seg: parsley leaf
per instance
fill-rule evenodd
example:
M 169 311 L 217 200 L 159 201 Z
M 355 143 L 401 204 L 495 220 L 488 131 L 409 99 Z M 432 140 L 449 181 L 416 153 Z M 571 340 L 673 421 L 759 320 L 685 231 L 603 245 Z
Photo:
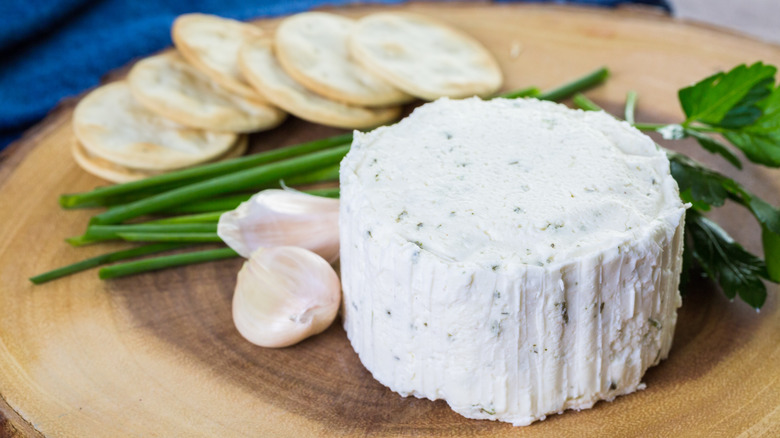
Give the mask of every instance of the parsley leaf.
M 678 183 L 683 201 L 692 203 L 695 209 L 701 211 L 707 211 L 712 206 L 722 206 L 728 198 L 748 209 L 762 226 L 762 236 L 765 260 L 767 260 L 768 278 L 776 282 L 780 280 L 780 210 L 755 195 L 733 180 L 708 168 L 685 156 L 674 152 L 666 152 L 670 162 L 671 174 Z
M 686 128 L 682 129 L 685 135 L 695 138 L 702 148 L 712 153 L 720 155 L 738 169 L 742 169 L 742 164 L 737 156 L 733 153 L 729 147 L 714 138 L 693 129 Z
M 666 152 L 670 162 L 671 173 L 677 182 L 684 200 L 695 204 L 705 204 L 718 207 L 723 205 L 726 199 L 730 199 L 747 208 L 762 225 L 772 232 L 780 235 L 780 210 L 765 201 L 747 190 L 734 180 L 706 167 L 686 156 L 672 152 Z M 708 206 L 705 206 L 699 210 L 707 210 Z
M 765 261 L 770 280 L 776 282 L 780 282 L 780 234 L 776 234 L 766 228 L 768 227 L 762 227 L 762 241 L 765 257 Z
M 758 62 L 748 67 L 744 64 L 738 66 L 726 73 L 721 72 L 711 76 L 691 86 L 682 89 L 677 93 L 687 120 L 682 124 L 687 127 L 691 122 L 698 122 L 712 126 L 733 129 L 753 124 L 763 113 L 758 104 L 771 94 L 774 83 L 775 67 Z
M 763 115 L 750 125 L 730 131 L 726 131 L 723 135 L 733 144 L 743 151 L 751 161 L 773 167 L 780 167 L 780 87 L 776 87 L 764 104 Z
M 686 220 L 686 231 L 691 238 L 693 244 L 692 255 L 707 275 L 719 284 L 727 297 L 731 299 L 738 295 L 744 301 L 754 308 L 758 309 L 764 304 L 767 294 L 766 288 L 761 279 L 765 278 L 770 279 L 764 262 L 745 250 L 722 229 L 718 225 L 694 211 L 689 211 Z
M 666 152 L 670 162 L 671 174 L 677 182 L 684 201 L 695 204 L 702 203 L 707 205 L 700 209 L 708 210 L 710 205 L 718 207 L 723 205 L 728 197 L 729 191 L 725 186 L 736 185 L 734 181 L 714 171 L 703 166 L 686 156 L 672 152 Z

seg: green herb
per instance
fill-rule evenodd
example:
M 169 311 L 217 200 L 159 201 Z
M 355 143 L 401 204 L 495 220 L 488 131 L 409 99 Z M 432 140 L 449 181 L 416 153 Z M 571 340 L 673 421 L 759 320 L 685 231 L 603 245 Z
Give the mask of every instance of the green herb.
M 774 76 L 777 68 L 758 62 L 748 67 L 744 64 L 736 67 L 727 73 L 721 72 L 704 79 L 693 85 L 680 90 L 678 94 L 681 105 L 686 117 L 682 125 L 687 127 L 696 122 L 715 127 L 730 129 L 749 126 L 762 116 L 762 108 L 759 103 L 769 96 L 774 85 Z
M 536 87 L 528 87 L 528 88 L 517 90 L 502 94 L 495 97 L 502 98 L 511 99 L 529 97 L 537 97 L 541 94 L 541 90 Z
M 349 150 L 349 146 L 345 145 L 314 153 L 248 169 L 202 181 L 127 204 L 111 208 L 107 211 L 93 217 L 92 221 L 96 224 L 114 224 L 147 214 L 157 212 L 176 205 L 195 200 L 226 193 L 251 189 L 267 183 L 305 172 L 321 169 L 339 162 Z
M 158 219 L 145 222 L 145 224 L 176 224 L 199 223 L 215 223 L 219 221 L 220 216 L 230 210 L 220 210 L 222 211 L 217 211 L 194 214 Z
M 717 139 L 711 136 L 689 128 L 683 128 L 683 135 L 695 138 L 701 147 L 710 152 L 721 156 L 738 169 L 742 169 L 742 164 L 738 157 L 730 150 L 728 146 L 724 144 Z
M 556 101 L 564 99 L 584 90 L 592 87 L 601 83 L 607 79 L 609 75 L 609 71 L 606 67 L 601 67 L 576 80 L 554 89 L 540 94 L 536 97 L 541 100 L 549 100 Z
M 196 223 L 174 224 L 152 224 L 145 223 L 141 224 L 119 225 L 90 225 L 84 235 L 72 238 L 66 239 L 71 245 L 80 246 L 101 241 L 122 239 L 121 234 L 132 233 L 216 233 L 217 225 L 214 223 Z
M 124 232 L 117 234 L 117 237 L 125 241 L 140 242 L 177 242 L 196 243 L 223 242 L 216 233 L 212 233 L 160 232 Z
M 773 167 L 780 167 L 780 86 L 773 91 L 769 99 L 764 103 L 763 114 L 753 124 L 734 130 L 723 132 L 724 137 L 745 153 L 746 157 L 754 162 Z
M 150 271 L 185 265 L 238 257 L 240 256 L 233 250 L 229 248 L 221 248 L 223 249 L 206 250 L 152 258 L 119 264 L 100 269 L 99 276 L 102 279 L 108 279 L 137 274 Z
M 682 284 L 687 283 L 693 261 L 697 262 L 708 276 L 717 282 L 729 298 L 737 296 L 755 308 L 760 308 L 766 298 L 766 288 L 761 279 L 780 282 L 780 210 L 747 190 L 739 183 L 679 153 L 667 151 L 672 175 L 678 183 L 683 200 L 693 205 L 686 222 L 686 232 L 689 237 L 685 246 Z M 692 137 L 707 151 L 719 155 L 740 170 L 743 164 L 729 145 L 721 141 L 716 135 L 720 135 L 753 162 L 773 167 L 780 167 L 780 88 L 775 83 L 776 67 L 758 62 L 752 65 L 740 65 L 729 71 L 715 74 L 679 91 L 678 96 L 686 119 L 678 124 L 659 124 L 633 123 L 636 128 L 659 131 L 668 141 Z M 749 253 L 716 224 L 702 215 L 708 210 L 724 205 L 728 199 L 748 209 L 761 226 L 764 257 L 767 262 Z
M 627 92 L 624 113 L 624 117 L 627 122 L 633 124 L 635 123 L 635 111 L 636 105 L 638 98 L 638 94 L 635 90 L 631 90 Z
M 602 108 L 583 94 L 579 93 L 574 96 L 572 100 L 575 105 L 579 108 L 588 111 L 602 111 Z
M 160 187 L 168 189 L 211 178 L 291 158 L 303 156 L 316 152 L 351 143 L 352 134 L 344 134 L 336 136 L 237 158 L 198 166 L 178 171 L 150 177 L 137 181 L 97 188 L 89 192 L 63 195 L 60 198 L 60 205 L 66 208 L 106 205 L 106 201 L 121 196 L 136 196 L 140 193 L 145 194 L 161 192 Z
M 79 272 L 102 265 L 118 261 L 142 256 L 176 249 L 188 246 L 189 245 L 178 243 L 164 243 L 160 244 L 152 244 L 101 255 L 91 258 L 44 273 L 30 278 L 29 280 L 35 284 L 41 284 L 59 278 Z
M 758 62 L 750 66 L 742 64 L 727 72 L 718 73 L 680 90 L 678 94 L 681 106 L 686 117 L 680 124 L 663 125 L 651 124 L 634 124 L 639 129 L 655 130 L 662 133 L 666 139 L 695 138 L 703 148 L 724 158 L 734 166 L 741 168 L 741 163 L 730 147 L 710 134 L 720 134 L 734 147 L 742 151 L 750 161 L 773 167 L 780 167 L 780 88 L 775 85 L 776 67 Z
M 707 275 L 719 284 L 728 298 L 732 299 L 737 295 L 748 304 L 757 309 L 763 305 L 766 299 L 766 288 L 761 279 L 770 279 L 763 261 L 745 250 L 737 243 L 720 227 L 694 210 L 689 212 L 686 218 L 686 231 L 692 244 L 691 254 Z

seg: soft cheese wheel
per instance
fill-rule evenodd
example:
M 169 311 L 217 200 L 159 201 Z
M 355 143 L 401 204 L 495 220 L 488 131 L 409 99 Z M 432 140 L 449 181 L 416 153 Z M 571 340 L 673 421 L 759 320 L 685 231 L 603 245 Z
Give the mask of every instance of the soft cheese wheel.
M 644 371 L 668 355 L 675 327 L 685 207 L 682 203 L 665 154 L 642 133 L 602 112 L 585 112 L 538 100 L 480 100 L 475 98 L 459 101 L 444 99 L 423 106 L 398 124 L 355 136 L 351 150 L 341 165 L 340 224 L 344 327 L 362 362 L 377 380 L 400 394 L 445 400 L 455 411 L 470 418 L 499 420 L 522 426 L 563 410 L 589 408 L 596 402 L 641 389 Z
M 495 59 L 485 47 L 471 37 L 442 23 L 423 16 L 405 13 L 379 13 L 364 17 L 358 21 L 349 41 L 351 53 L 356 60 L 372 72 L 404 91 L 419 98 L 430 100 L 445 96 L 455 98 L 491 95 L 501 87 L 502 73 Z
M 75 108 L 73 118 L 73 127 L 76 137 L 89 153 L 125 167 L 153 171 L 178 169 L 211 160 L 228 151 L 238 138 L 236 134 L 214 132 L 186 127 L 157 115 L 139 103 L 133 96 L 129 86 L 125 81 L 118 81 L 97 88 L 84 97 Z
M 348 49 L 348 38 L 355 25 L 355 21 L 349 18 L 322 12 L 309 12 L 295 15 L 282 21 L 276 30 L 274 41 L 277 56 L 281 65 L 290 76 L 309 89 L 328 98 L 354 105 L 383 106 L 409 102 L 412 98 L 370 72 L 353 60 Z
M 187 126 L 216 131 L 248 133 L 270 129 L 280 124 L 285 118 L 286 114 L 278 109 L 255 100 L 232 94 L 207 76 L 190 65 L 175 51 L 143 59 L 135 64 L 128 75 L 127 79 L 135 98 L 146 107 L 162 116 Z

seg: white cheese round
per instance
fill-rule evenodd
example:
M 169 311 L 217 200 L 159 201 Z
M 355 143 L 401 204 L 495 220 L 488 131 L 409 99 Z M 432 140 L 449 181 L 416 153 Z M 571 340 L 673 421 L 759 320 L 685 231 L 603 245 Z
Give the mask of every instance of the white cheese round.
M 470 418 L 493 419 L 524 425 L 570 408 L 582 409 L 643 387 L 640 381 L 646 369 L 668 356 L 680 300 L 678 289 L 685 209 L 664 153 L 646 135 L 602 112 L 585 112 L 538 100 L 473 100 L 442 100 L 422 106 L 398 124 L 356 136 L 349 154 L 342 163 L 340 224 L 344 327 L 362 362 L 377 380 L 400 394 L 446 400 L 455 411 Z

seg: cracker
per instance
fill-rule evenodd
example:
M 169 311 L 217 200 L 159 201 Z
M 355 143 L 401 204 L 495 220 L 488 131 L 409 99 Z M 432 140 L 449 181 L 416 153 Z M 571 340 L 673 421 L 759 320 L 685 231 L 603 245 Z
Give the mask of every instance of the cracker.
M 413 98 L 367 70 L 353 60 L 350 54 L 347 41 L 355 25 L 355 20 L 333 14 L 321 12 L 310 12 L 295 15 L 283 20 L 276 30 L 274 40 L 275 52 L 280 63 L 287 73 L 297 81 L 314 92 L 331 99 L 349 104 L 368 106 L 385 106 L 409 102 Z
M 489 97 L 501 87 L 502 74 L 496 61 L 489 51 L 471 37 L 444 24 L 426 17 L 405 13 L 379 13 L 364 17 L 358 21 L 349 41 L 350 49 L 354 58 L 371 71 L 411 95 L 430 100 L 445 96 L 456 98 L 475 96 Z
M 95 89 L 80 101 L 75 109 L 73 117 L 73 127 L 75 135 L 85 148 L 92 154 L 123 166 L 142 170 L 171 170 L 190 166 L 211 160 L 225 153 L 236 141 L 237 135 L 233 133 L 220 133 L 189 128 L 159 116 L 137 102 L 132 95 L 130 88 L 125 81 L 119 81 Z
M 273 104 L 302 119 L 330 126 L 352 129 L 372 128 L 392 121 L 400 115 L 400 107 L 378 108 L 368 108 L 346 105 L 323 97 L 308 90 L 286 74 L 278 62 L 273 52 L 272 42 L 268 39 L 257 39 L 244 44 L 239 53 L 239 64 L 242 72 L 251 84 L 256 88 Z
M 162 171 L 147 171 L 125 167 L 91 154 L 77 141 L 73 141 L 71 148 L 71 152 L 75 160 L 80 167 L 89 173 L 105 180 L 116 183 L 121 183 L 135 181 L 163 173 Z M 214 161 L 220 161 L 238 157 L 242 155 L 246 152 L 248 145 L 248 136 L 240 136 L 235 145 L 227 152 Z
M 135 98 L 142 104 L 159 115 L 187 126 L 215 131 L 238 132 L 253 132 L 270 129 L 281 123 L 285 117 L 285 113 L 269 105 L 264 104 L 232 94 L 204 74 L 187 63 L 178 53 L 172 52 L 140 60 L 131 70 L 127 79 Z
M 239 48 L 245 40 L 259 37 L 264 34 L 263 30 L 254 25 L 212 15 L 193 13 L 179 16 L 174 22 L 171 31 L 174 44 L 181 54 L 189 63 L 232 92 L 247 98 L 261 101 L 265 100 L 241 76 L 237 63 L 237 56 Z

